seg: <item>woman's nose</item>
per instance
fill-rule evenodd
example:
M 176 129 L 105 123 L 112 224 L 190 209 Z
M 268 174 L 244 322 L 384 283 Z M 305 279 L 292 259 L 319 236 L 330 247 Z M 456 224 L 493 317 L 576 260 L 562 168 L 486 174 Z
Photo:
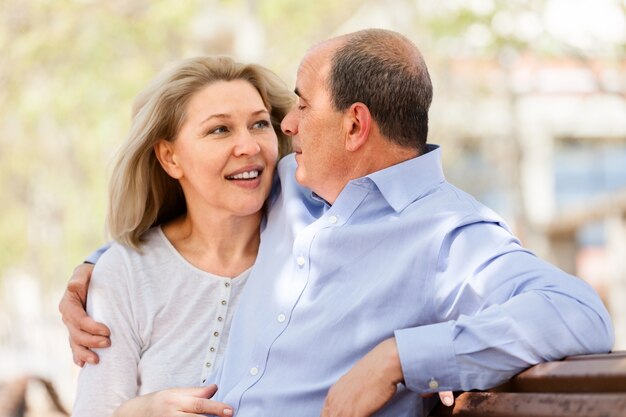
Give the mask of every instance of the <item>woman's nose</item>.
M 261 149 L 256 137 L 248 132 L 241 134 L 238 139 L 234 149 L 234 153 L 236 156 L 247 155 L 254 155 L 259 153 Z

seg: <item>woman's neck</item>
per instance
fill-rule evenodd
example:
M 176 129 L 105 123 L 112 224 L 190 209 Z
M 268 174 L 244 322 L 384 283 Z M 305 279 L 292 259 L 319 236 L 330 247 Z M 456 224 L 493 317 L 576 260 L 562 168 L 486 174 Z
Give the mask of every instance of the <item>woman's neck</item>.
M 200 269 L 216 275 L 228 277 L 236 277 L 254 264 L 258 250 L 260 239 L 260 224 L 262 216 L 261 212 L 246 216 L 235 216 L 231 214 L 217 215 L 212 211 L 211 215 L 204 215 L 200 216 L 189 213 L 164 225 L 163 230 L 165 235 L 180 254 L 189 262 Z

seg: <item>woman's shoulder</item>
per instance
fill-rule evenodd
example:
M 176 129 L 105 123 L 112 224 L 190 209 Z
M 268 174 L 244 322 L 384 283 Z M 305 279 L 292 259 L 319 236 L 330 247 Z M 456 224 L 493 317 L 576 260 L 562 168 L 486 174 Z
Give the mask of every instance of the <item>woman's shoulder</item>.
M 163 241 L 163 236 L 160 227 L 153 227 L 143 234 L 138 248 L 134 248 L 123 244 L 119 242 L 113 242 L 107 251 L 105 251 L 96 264 L 94 269 L 94 273 L 106 271 L 129 272 L 141 270 L 151 266 L 157 263 L 162 263 L 167 257 L 169 251 Z

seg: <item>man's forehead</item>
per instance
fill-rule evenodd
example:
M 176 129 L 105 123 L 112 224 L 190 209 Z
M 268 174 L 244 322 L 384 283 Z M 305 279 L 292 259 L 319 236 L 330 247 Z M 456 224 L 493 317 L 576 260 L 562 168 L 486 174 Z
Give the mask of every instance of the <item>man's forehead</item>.
M 318 70 L 328 66 L 330 66 L 331 59 L 335 51 L 339 47 L 339 42 L 335 39 L 327 41 L 308 50 L 301 61 L 300 68 L 307 67 L 311 67 Z
M 314 85 L 318 87 L 326 85 L 327 76 L 330 71 L 332 53 L 328 48 L 320 48 L 322 47 L 309 50 L 302 60 L 299 66 L 296 79 L 296 93 L 302 93 L 306 94 L 306 90 Z
M 307 53 L 301 62 L 298 68 L 297 75 L 298 79 L 302 78 L 306 78 L 316 74 L 322 69 L 324 63 L 322 58 L 319 54 L 311 53 Z

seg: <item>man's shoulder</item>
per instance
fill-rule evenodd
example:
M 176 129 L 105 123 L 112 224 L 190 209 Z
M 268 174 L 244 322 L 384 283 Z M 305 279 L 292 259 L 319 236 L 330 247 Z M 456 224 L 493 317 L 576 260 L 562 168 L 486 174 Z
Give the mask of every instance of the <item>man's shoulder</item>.
M 465 191 L 446 182 L 445 186 L 448 190 L 453 200 L 457 202 L 459 206 L 459 210 L 465 214 L 467 218 L 495 223 L 499 223 L 506 226 L 505 222 L 501 216 L 485 204 L 479 201 L 472 195 Z
M 509 230 L 508 226 L 502 217 L 470 194 L 451 184 L 446 181 L 443 181 L 424 195 L 412 203 L 407 209 L 407 214 L 421 217 L 426 214 L 433 226 L 438 225 L 448 230 L 475 223 L 493 223 L 498 224 Z

